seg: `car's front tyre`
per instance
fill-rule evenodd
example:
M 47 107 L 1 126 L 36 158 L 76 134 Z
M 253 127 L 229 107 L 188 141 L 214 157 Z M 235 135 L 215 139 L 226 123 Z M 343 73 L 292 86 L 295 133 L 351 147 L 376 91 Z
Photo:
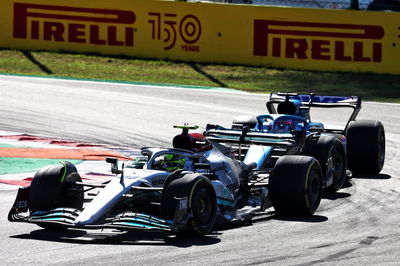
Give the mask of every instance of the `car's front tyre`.
M 215 191 L 209 179 L 199 174 L 190 174 L 179 175 L 181 174 L 171 175 L 164 186 L 161 203 L 163 217 L 167 219 L 173 219 L 178 205 L 179 199 L 186 198 L 188 199 L 188 210 L 191 214 L 191 218 L 189 220 L 187 225 L 189 232 L 199 236 L 202 236 L 210 233 L 214 226 L 217 214 L 217 200 Z
M 31 213 L 38 211 L 49 211 L 56 208 L 70 208 L 81 209 L 84 201 L 84 191 L 82 186 L 75 185 L 76 182 L 81 182 L 81 178 L 74 165 L 68 162 L 62 162 L 62 165 L 50 165 L 39 170 L 35 175 L 31 183 L 29 195 L 28 206 Z M 49 223 L 36 223 L 40 226 L 47 229 L 63 229 L 65 226 Z
M 322 173 L 321 168 L 318 162 L 315 158 L 309 156 L 291 155 L 287 155 L 279 158 L 269 178 L 269 191 L 272 204 L 275 210 L 278 215 L 295 216 L 308 216 L 313 214 L 317 209 L 320 203 L 322 195 Z

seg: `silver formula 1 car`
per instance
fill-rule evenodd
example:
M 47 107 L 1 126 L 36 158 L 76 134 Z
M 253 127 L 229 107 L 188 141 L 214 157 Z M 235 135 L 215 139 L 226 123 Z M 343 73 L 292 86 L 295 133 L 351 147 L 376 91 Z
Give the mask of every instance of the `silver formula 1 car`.
M 127 230 L 161 231 L 175 233 L 183 231 L 203 235 L 210 233 L 216 223 L 232 223 L 244 221 L 264 212 L 273 205 L 278 212 L 290 215 L 312 215 L 320 203 L 322 191 L 322 170 L 317 160 L 309 156 L 284 156 L 275 164 L 273 169 L 260 169 L 257 165 L 265 160 L 265 147 L 261 145 L 254 148 L 245 162 L 233 158 L 238 151 L 209 140 L 199 133 L 189 133 L 190 126 L 179 126 L 183 131 L 173 139 L 173 148 L 166 149 L 154 148 L 142 148 L 142 164 L 137 162 L 124 168 L 115 158 L 108 158 L 107 162 L 111 164 L 111 170 L 116 176 L 107 182 L 98 184 L 83 183 L 74 165 L 68 162 L 63 162 L 59 165 L 45 167 L 35 174 L 30 187 L 20 188 L 8 216 L 9 221 L 33 223 L 48 229 L 64 229 L 68 228 L 97 229 L 109 228 Z M 270 195 L 275 195 L 275 200 L 271 204 Z

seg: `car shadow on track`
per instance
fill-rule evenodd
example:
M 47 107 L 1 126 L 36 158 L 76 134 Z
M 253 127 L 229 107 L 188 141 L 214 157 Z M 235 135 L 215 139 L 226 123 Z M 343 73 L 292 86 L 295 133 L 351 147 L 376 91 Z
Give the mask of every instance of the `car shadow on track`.
M 288 216 L 278 215 L 273 211 L 269 211 L 264 215 L 260 217 L 255 217 L 252 219 L 247 221 L 231 224 L 222 225 L 215 227 L 220 231 L 221 231 L 248 226 L 250 226 L 257 223 L 267 222 L 271 220 L 275 220 L 291 222 L 317 223 L 319 223 L 324 222 L 328 220 L 328 217 L 320 215 L 302 216 Z
M 322 199 L 327 200 L 334 202 L 338 200 L 348 198 L 352 196 L 351 189 L 353 186 L 352 182 L 348 179 L 342 187 L 343 191 L 341 190 L 334 192 L 324 191 L 322 197 Z M 311 216 L 302 217 L 273 215 L 271 219 L 286 221 L 301 222 L 313 223 L 317 223 L 326 222 L 328 219 L 328 217 L 316 214 L 315 214 Z
M 319 215 L 306 216 L 302 217 L 289 216 L 275 215 L 273 218 L 273 219 L 283 221 L 298 222 L 313 223 L 317 223 L 326 222 L 328 219 L 328 217 Z
M 342 199 L 347 198 L 351 196 L 351 194 L 346 192 L 336 192 L 334 193 L 328 193 L 324 194 L 322 198 L 324 199 L 333 200 Z
M 194 246 L 205 246 L 219 243 L 221 240 L 216 236 L 220 233 L 216 232 L 208 236 L 201 237 L 179 236 L 148 232 L 124 232 L 112 230 L 102 231 L 68 230 L 58 231 L 39 229 L 26 234 L 10 236 L 10 238 L 36 240 L 57 242 L 79 244 L 113 245 L 138 245 L 161 246 L 189 247 Z
M 369 179 L 384 180 L 393 178 L 390 176 L 392 175 L 385 174 L 380 174 L 376 175 L 354 175 L 353 178 L 358 179 Z

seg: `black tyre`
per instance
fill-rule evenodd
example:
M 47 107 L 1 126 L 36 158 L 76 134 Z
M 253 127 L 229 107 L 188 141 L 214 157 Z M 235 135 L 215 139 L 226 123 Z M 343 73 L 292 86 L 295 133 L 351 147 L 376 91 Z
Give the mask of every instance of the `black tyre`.
M 232 128 L 238 128 L 240 129 L 244 127 L 245 126 L 249 126 L 247 127 L 253 128 L 256 126 L 257 122 L 257 121 L 256 117 L 247 115 L 240 115 L 233 120 L 232 124 Z
M 172 176 L 171 180 L 167 180 L 166 184 L 163 191 L 161 205 L 163 216 L 168 219 L 173 219 L 179 198 L 188 198 L 188 211 L 191 212 L 192 216 L 188 223 L 188 228 L 191 233 L 200 236 L 210 233 L 215 223 L 217 211 L 217 203 L 215 191 L 210 181 L 204 176 L 197 174 L 186 174 L 182 176 Z
M 84 197 L 83 187 L 74 185 L 77 182 L 81 182 L 81 178 L 78 173 L 74 165 L 68 162 L 63 162 L 62 165 L 53 165 L 42 168 L 35 174 L 30 187 L 29 200 L 28 204 L 31 212 L 38 211 L 47 211 L 52 209 L 61 207 L 76 208 L 82 208 Z
M 355 174 L 378 175 L 383 167 L 385 159 L 385 133 L 383 125 L 380 121 L 364 120 L 354 121 L 350 122 L 346 130 L 347 144 L 347 156 L 348 168 Z
M 346 173 L 347 167 L 345 151 L 343 146 L 339 140 L 334 136 L 322 136 L 315 140 L 309 140 L 306 145 L 305 150 L 305 155 L 313 157 L 317 159 L 321 167 L 324 181 L 331 180 L 334 182 L 326 188 L 331 192 L 336 192 L 342 187 L 346 180 Z
M 289 155 L 278 159 L 269 179 L 269 191 L 271 201 L 275 210 L 278 215 L 299 216 L 308 216 L 313 214 L 317 209 L 320 203 L 322 195 L 322 173 L 321 168 L 318 162 L 315 158 L 309 156 Z

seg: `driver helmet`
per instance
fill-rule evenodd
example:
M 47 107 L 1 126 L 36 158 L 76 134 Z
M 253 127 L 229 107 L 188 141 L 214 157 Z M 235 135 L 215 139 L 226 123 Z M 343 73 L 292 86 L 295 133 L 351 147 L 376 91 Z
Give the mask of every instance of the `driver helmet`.
M 186 160 L 178 155 L 172 154 L 166 154 L 161 157 L 162 158 L 157 158 L 158 160 L 156 163 L 159 167 L 167 171 L 171 171 L 170 172 L 180 169 L 183 169 L 185 164 Z
M 309 111 L 310 110 L 301 108 L 303 105 L 304 104 L 300 101 L 295 99 L 290 99 L 289 101 L 285 101 L 278 104 L 278 110 L 277 110 L 279 114 L 285 114 L 294 115 L 306 118 L 307 119 L 309 119 Z
M 276 131 L 279 132 L 283 133 L 284 132 L 286 133 L 291 131 L 292 129 L 293 131 L 293 121 L 291 120 L 286 120 L 284 121 L 278 121 L 276 124 Z

